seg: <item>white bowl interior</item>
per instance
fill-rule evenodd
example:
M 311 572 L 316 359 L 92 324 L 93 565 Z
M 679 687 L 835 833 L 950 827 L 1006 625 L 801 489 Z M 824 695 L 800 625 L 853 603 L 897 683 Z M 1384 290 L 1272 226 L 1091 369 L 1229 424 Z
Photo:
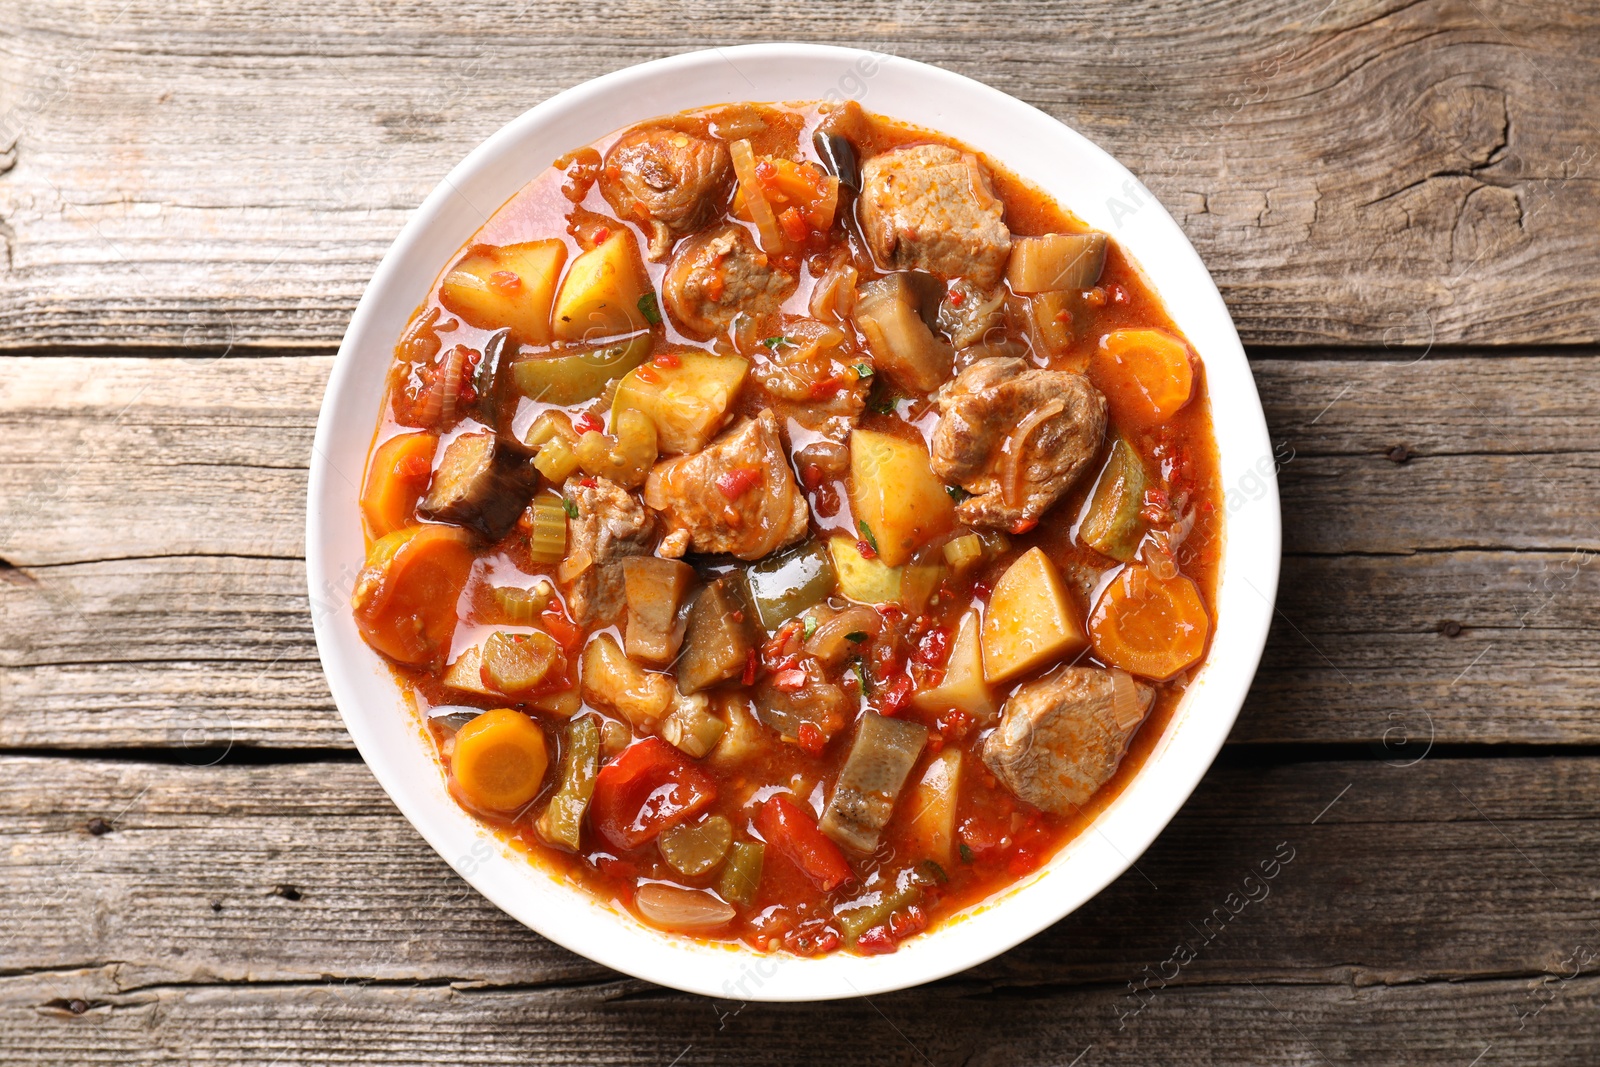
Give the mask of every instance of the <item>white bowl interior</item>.
M 666 986 L 736 1000 L 811 1000 L 879 993 L 929 981 L 987 960 L 1062 918 L 1119 876 L 1153 841 L 1198 783 L 1226 738 L 1254 674 L 1271 618 L 1280 547 L 1279 512 L 1270 441 L 1248 364 L 1226 308 L 1200 259 L 1170 215 L 1111 156 L 1049 116 L 987 86 L 938 68 L 877 53 L 813 45 L 771 44 L 693 52 L 627 69 L 571 89 L 521 115 L 472 152 L 432 193 L 387 253 L 353 316 L 328 386 L 315 437 L 308 502 L 307 567 L 316 638 L 333 696 L 361 753 L 392 799 L 440 855 L 496 905 L 550 939 L 607 966 Z M 358 635 L 346 605 L 365 551 L 355 502 L 395 340 L 444 263 L 500 205 L 562 152 L 652 115 L 729 101 L 855 99 L 872 111 L 944 132 L 978 149 L 1045 190 L 1089 224 L 1112 233 L 1138 263 L 1205 363 L 1228 513 L 1213 650 L 1144 767 L 1089 829 L 1023 883 L 886 956 L 797 959 L 663 935 L 503 847 L 452 801 L 420 727 L 389 672 Z

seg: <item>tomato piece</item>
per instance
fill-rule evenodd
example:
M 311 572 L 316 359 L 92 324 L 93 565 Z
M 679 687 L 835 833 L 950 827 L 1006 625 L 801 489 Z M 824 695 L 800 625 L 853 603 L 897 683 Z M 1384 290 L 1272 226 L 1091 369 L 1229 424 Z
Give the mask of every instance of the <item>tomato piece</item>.
M 840 847 L 819 829 L 815 821 L 787 796 L 780 793 L 767 800 L 757 815 L 756 828 L 773 849 L 793 864 L 818 888 L 827 893 L 855 879 L 854 873 Z
M 718 794 L 715 782 L 667 742 L 653 736 L 628 747 L 598 772 L 590 809 L 594 827 L 610 844 L 623 849 L 639 848 L 665 830 L 678 825 L 713 802 Z
M 448 653 L 458 620 L 456 606 L 475 562 L 469 534 L 458 527 L 439 525 L 412 526 L 389 533 L 371 546 L 367 564 L 357 579 L 352 596 L 355 623 L 369 646 L 403 664 L 437 667 Z
M 379 446 L 373 453 L 360 501 L 363 518 L 368 535 L 373 538 L 380 538 L 415 521 L 415 507 L 428 485 L 432 472 L 432 462 L 439 438 L 431 433 L 410 433 L 393 437 Z
M 723 496 L 730 500 L 737 500 L 762 480 L 762 475 L 760 471 L 748 468 L 733 468 L 718 476 L 714 483 Z

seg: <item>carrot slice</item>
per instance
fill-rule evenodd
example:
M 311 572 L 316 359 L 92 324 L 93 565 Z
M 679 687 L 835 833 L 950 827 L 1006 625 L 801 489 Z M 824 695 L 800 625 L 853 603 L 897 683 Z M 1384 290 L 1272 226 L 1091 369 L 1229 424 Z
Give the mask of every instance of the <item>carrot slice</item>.
M 454 526 L 428 525 L 403 528 L 378 539 L 369 551 L 367 564 L 356 581 L 351 600 L 358 629 L 371 647 L 401 663 L 420 666 L 438 665 L 448 652 L 457 621 L 456 604 L 475 562 L 468 533 Z
M 1166 680 L 1198 660 L 1204 651 L 1209 630 L 1209 618 L 1195 583 L 1180 574 L 1168 580 L 1157 579 L 1143 564 L 1127 566 L 1104 592 L 1090 617 L 1089 628 L 1096 655 L 1108 664 L 1154 680 Z
M 1182 340 L 1164 331 L 1152 329 L 1126 329 L 1113 331 L 1103 337 L 1090 363 L 1090 377 L 1107 397 L 1113 419 L 1118 425 L 1147 428 L 1162 424 L 1186 404 L 1193 393 L 1193 368 L 1188 347 Z
M 401 434 L 385 442 L 374 451 L 360 500 L 360 504 L 368 535 L 373 538 L 380 538 L 415 521 L 415 507 L 431 479 L 433 457 L 438 443 L 437 435 L 429 433 Z
M 473 718 L 457 732 L 451 762 L 454 781 L 461 794 L 477 808 L 503 812 L 515 811 L 532 801 L 541 788 L 549 763 L 547 744 L 543 732 L 528 716 L 511 709 L 494 709 Z

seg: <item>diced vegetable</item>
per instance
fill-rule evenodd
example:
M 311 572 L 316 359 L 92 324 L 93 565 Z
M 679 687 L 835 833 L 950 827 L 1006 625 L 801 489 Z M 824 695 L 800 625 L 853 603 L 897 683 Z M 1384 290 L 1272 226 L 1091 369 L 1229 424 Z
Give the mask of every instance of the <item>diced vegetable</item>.
M 426 494 L 416 508 L 420 517 L 467 527 L 494 541 L 502 537 L 515 525 L 538 476 L 526 459 L 501 446 L 493 432 L 461 434 L 447 446 Z
M 1164 581 L 1155 577 L 1146 567 L 1136 564 L 1127 566 L 1105 590 L 1089 619 L 1096 655 L 1109 664 L 1156 681 L 1166 680 L 1198 660 L 1203 655 L 1209 631 L 1209 617 L 1195 583 L 1182 574 Z
M 1074 656 L 1089 645 L 1076 607 L 1071 601 L 1054 566 L 1040 547 L 1034 547 L 1017 559 L 996 584 L 983 623 L 981 644 L 985 677 L 990 684 L 996 684 L 1053 661 Z
M 1057 359 L 1066 355 L 1078 341 L 1082 327 L 1089 321 L 1088 307 L 1080 290 L 1061 290 L 1043 293 L 1027 298 L 1026 309 L 1026 324 L 1033 347 L 1038 354 Z
M 401 663 L 418 666 L 438 665 L 448 653 L 457 622 L 456 604 L 470 574 L 474 559 L 469 535 L 456 527 L 412 526 L 385 535 L 371 546 L 366 566 L 356 580 L 352 600 L 356 624 L 365 641 L 376 650 Z
M 826 233 L 832 226 L 837 205 L 840 180 L 813 164 L 776 156 L 763 158 L 755 166 L 756 181 L 785 238 L 792 243 L 803 243 L 811 233 Z M 741 180 L 730 207 L 730 214 L 744 221 L 754 221 L 747 200 L 747 186 Z
M 594 790 L 600 755 L 600 729 L 593 715 L 570 720 L 566 728 L 559 787 L 538 819 L 536 827 L 543 840 L 576 852 L 581 846 L 582 823 Z
M 828 837 L 862 854 L 876 850 L 881 831 L 893 813 L 896 800 L 927 739 L 927 728 L 912 721 L 884 717 L 867 710 L 860 719 L 852 748 L 839 775 L 819 827 Z
M 881 558 L 868 559 L 862 555 L 857 542 L 845 536 L 833 536 L 827 543 L 837 578 L 839 592 L 847 598 L 869 604 L 897 603 L 909 611 L 920 610 L 939 579 L 941 570 L 937 565 L 918 560 L 900 567 L 888 567 Z
M 630 746 L 599 770 L 591 803 L 591 824 L 614 847 L 626 849 L 639 848 L 662 832 L 687 820 L 715 801 L 717 791 L 715 782 L 665 741 L 653 736 Z
M 1013 292 L 1024 295 L 1064 290 L 1084 290 L 1095 286 L 1103 269 L 1107 250 L 1107 235 L 1099 232 L 1076 234 L 1053 234 L 1031 237 L 1013 237 L 1005 278 Z
M 1142 459 L 1126 439 L 1118 437 L 1113 444 L 1110 456 L 1094 488 L 1089 509 L 1079 528 L 1079 539 L 1100 553 L 1123 562 L 1132 562 L 1148 525 L 1141 516 L 1145 493 L 1150 481 Z
M 541 445 L 533 460 L 534 466 L 550 484 L 562 484 L 579 468 L 579 460 L 574 444 L 561 437 L 555 437 Z
M 614 435 L 593 431 L 586 432 L 578 440 L 575 455 L 584 472 L 593 476 L 604 477 L 625 488 L 637 488 L 643 484 L 658 455 L 657 431 L 652 420 L 639 411 L 627 409 L 616 412 L 612 420 Z
M 719 815 L 713 815 L 696 824 L 682 824 L 661 833 L 656 841 L 666 863 L 681 875 L 693 878 L 709 873 L 722 863 L 732 844 L 733 828 L 728 819 Z
M 763 627 L 769 632 L 775 631 L 785 622 L 825 599 L 835 589 L 836 577 L 830 554 L 824 545 L 816 541 L 806 541 L 793 549 L 764 559 L 746 569 L 745 576 L 749 598 Z
M 854 322 L 865 337 L 877 367 L 901 386 L 919 393 L 930 393 L 950 377 L 953 367 L 953 350 L 934 334 L 919 313 L 919 296 L 907 274 L 897 273 L 859 287 Z
M 756 818 L 756 827 L 768 846 L 795 866 L 820 890 L 829 892 L 853 880 L 854 873 L 839 846 L 819 829 L 811 817 L 786 795 L 779 793 L 766 800 Z
M 519 809 L 534 799 L 542 785 L 548 765 L 547 747 L 543 732 L 528 716 L 510 709 L 495 709 L 479 716 L 457 731 L 451 762 L 452 775 L 459 790 L 475 806 L 489 811 L 510 812 Z
M 728 901 L 748 907 L 755 903 L 760 883 L 764 861 L 764 844 L 746 841 L 734 844 L 727 861 L 719 877 L 716 889 L 719 895 Z
M 708 754 L 720 740 L 727 728 L 727 724 L 709 711 L 707 698 L 699 694 L 677 696 L 670 712 L 660 723 L 659 736 L 690 757 L 698 759 Z
M 985 555 L 982 540 L 977 534 L 970 533 L 952 539 L 943 546 L 942 552 L 945 559 L 952 569 L 960 573 L 982 561 Z
M 852 655 L 859 655 L 863 645 L 878 636 L 884 625 L 883 617 L 876 610 L 860 605 L 851 605 L 836 613 L 826 609 L 816 613 L 825 616 L 805 639 L 803 649 L 826 667 L 832 667 Z
M 558 405 L 575 405 L 594 399 L 603 393 L 609 383 L 644 363 L 650 354 L 653 344 L 651 334 L 645 333 L 598 348 L 519 355 L 509 363 L 510 382 L 516 393 L 531 400 Z
M 622 561 L 627 607 L 624 642 L 625 651 L 631 659 L 664 668 L 676 657 L 683 640 L 685 621 L 678 612 L 695 579 L 694 569 L 681 561 L 647 556 L 632 556 Z
M 949 531 L 954 521 L 954 505 L 942 482 L 933 473 L 926 448 L 921 442 L 870 430 L 854 429 L 850 437 L 851 472 L 849 490 L 852 511 L 858 522 L 865 523 L 875 537 L 877 552 L 886 566 L 895 567 L 907 563 L 918 546 Z
M 652 731 L 671 705 L 675 693 L 669 676 L 644 670 L 627 657 L 610 634 L 602 633 L 589 642 L 583 652 L 581 673 L 583 697 L 592 703 L 615 710 L 642 732 Z
M 535 562 L 544 563 L 558 563 L 566 556 L 568 511 L 562 498 L 557 494 L 544 493 L 535 497 L 529 506 L 527 514 L 529 534 L 529 558 Z
M 748 373 L 749 363 L 739 356 L 692 352 L 675 353 L 677 364 L 666 368 L 652 363 L 630 370 L 618 385 L 611 409 L 613 425 L 619 413 L 631 409 L 644 414 L 656 425 L 658 449 L 665 454 L 686 454 L 701 451 L 728 420 L 731 405 Z
M 1124 329 L 1114 331 L 1103 337 L 1090 362 L 1089 376 L 1106 396 L 1114 424 L 1131 429 L 1149 428 L 1164 423 L 1190 400 L 1193 389 L 1193 369 L 1188 345 L 1171 334 L 1157 329 Z
M 440 680 L 446 687 L 492 699 L 505 699 L 507 694 L 487 684 L 482 674 L 484 642 L 464 649 L 440 676 Z M 568 718 L 581 708 L 581 699 L 577 686 L 573 685 L 567 688 L 549 689 L 516 699 L 520 706 Z
M 415 521 L 414 514 L 417 503 L 425 491 L 432 474 L 432 461 L 439 439 L 432 433 L 410 433 L 394 437 L 380 445 L 373 453 L 359 504 L 369 537 L 380 538 Z
M 963 755 L 960 748 L 948 745 L 931 759 L 905 804 L 910 833 L 918 855 L 944 865 L 950 864 L 954 839 L 957 799 L 960 786 Z
M 710 761 L 721 768 L 739 767 L 769 749 L 769 736 L 751 712 L 752 705 L 747 697 L 739 696 L 722 700 L 719 705 L 726 720 L 726 729 L 709 755 Z
M 757 176 L 757 163 L 749 140 L 741 139 L 729 144 L 730 156 L 737 178 L 739 192 L 744 192 L 744 203 L 750 218 L 756 226 L 763 251 L 773 255 L 779 254 L 786 249 L 786 238 L 779 226 L 776 214 L 767 199 Z
M 551 688 L 551 681 L 564 682 L 565 657 L 561 648 L 550 636 L 540 631 L 528 633 L 495 632 L 483 643 L 479 668 L 483 683 L 494 691 L 515 699 L 525 698 Z
M 525 625 L 534 625 L 554 596 L 553 586 L 546 580 L 541 579 L 532 589 L 510 586 L 492 586 L 491 594 L 497 606 L 504 615 L 507 622 Z
M 444 278 L 439 294 L 443 306 L 472 325 L 489 331 L 508 327 L 516 342 L 534 345 L 548 344 L 551 338 L 551 307 L 567 249 L 561 240 L 546 240 L 502 246 L 474 245 Z
M 981 723 L 988 723 L 996 715 L 997 707 L 985 677 L 979 619 L 976 612 L 968 612 L 962 619 L 948 658 L 941 685 L 920 691 L 911 698 L 915 707 L 927 711 L 959 710 L 972 715 Z
M 695 599 L 688 613 L 682 654 L 677 661 L 678 687 L 684 694 L 691 694 L 741 675 L 755 644 L 748 610 L 737 592 L 734 578 L 720 578 L 708 584 Z
M 828 172 L 837 177 L 840 184 L 856 192 L 861 191 L 861 178 L 858 152 L 850 140 L 843 136 L 819 128 L 813 135 L 813 147 Z
M 659 882 L 650 882 L 640 886 L 635 893 L 635 904 L 644 919 L 652 924 L 667 930 L 708 930 L 725 925 L 737 915 L 736 909 L 708 892 Z
M 633 232 L 624 226 L 618 226 L 606 239 L 574 260 L 556 298 L 554 312 L 554 336 L 569 341 L 591 341 L 646 329 L 651 325 L 640 306 L 641 299 L 653 290 L 643 269 Z
M 888 921 L 893 913 L 918 903 L 926 893 L 926 887 L 936 879 L 917 868 L 900 872 L 892 886 L 868 895 L 857 902 L 841 906 L 835 912 L 835 917 L 848 940 L 853 943 L 868 931 Z

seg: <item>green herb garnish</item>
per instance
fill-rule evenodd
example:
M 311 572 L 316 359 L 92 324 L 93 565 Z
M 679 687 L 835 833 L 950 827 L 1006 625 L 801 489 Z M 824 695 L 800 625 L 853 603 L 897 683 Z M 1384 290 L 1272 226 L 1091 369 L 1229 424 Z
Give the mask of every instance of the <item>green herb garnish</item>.
M 802 634 L 803 639 L 809 640 L 816 631 L 818 624 L 815 618 L 809 615 L 804 618 Z
M 762 339 L 761 344 L 770 349 L 774 350 L 781 346 L 796 347 L 796 342 L 792 338 L 785 336 L 774 336 Z
M 871 364 L 865 363 L 857 363 L 853 368 L 859 379 L 864 379 L 875 375 L 875 369 Z
M 954 503 L 959 503 L 971 496 L 968 492 L 959 486 L 947 485 L 945 490 Z
M 863 520 L 858 520 L 858 528 L 863 540 L 869 545 L 875 553 L 879 552 L 879 546 L 869 525 Z
M 575 519 L 579 517 L 579 512 L 576 503 L 564 497 L 560 497 L 562 505 L 569 519 Z
M 859 644 L 865 642 L 869 635 L 863 631 L 852 631 L 845 635 L 847 640 L 853 643 Z
M 931 859 L 929 860 L 924 860 L 920 866 L 940 884 L 948 883 L 949 879 L 948 875 L 941 865 Z
M 655 293 L 651 291 L 640 297 L 637 303 L 638 308 L 650 325 L 658 325 L 663 321 Z
M 964 843 L 958 843 L 959 852 L 962 862 L 970 864 L 973 860 L 973 851 Z

